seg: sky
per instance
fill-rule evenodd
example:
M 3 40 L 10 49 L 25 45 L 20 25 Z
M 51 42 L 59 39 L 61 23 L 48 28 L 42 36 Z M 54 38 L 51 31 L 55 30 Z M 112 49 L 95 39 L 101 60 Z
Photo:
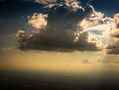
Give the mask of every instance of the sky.
M 80 15 L 81 14 L 75 13 L 79 15 L 78 18 L 76 14 L 74 17 L 72 12 L 71 14 L 69 9 L 68 14 L 69 15 L 65 15 L 65 12 L 62 14 L 59 12 L 55 12 L 51 10 L 53 12 L 49 15 L 47 20 L 44 19 L 46 18 L 40 19 L 45 16 L 40 14 L 36 15 L 33 13 L 47 13 L 47 10 L 43 8 L 43 4 L 42 6 L 38 1 L 39 0 L 0 0 L 0 43 L 2 43 L 6 41 L 8 43 L 3 44 L 3 46 L 6 45 L 10 45 L 8 44 L 12 41 L 11 40 L 14 42 L 14 40 L 9 38 L 10 37 L 6 34 L 11 34 L 15 33 L 20 29 L 27 31 L 30 31 L 34 29 L 31 24 L 30 26 L 28 23 L 39 25 L 38 27 L 38 29 L 40 25 L 42 26 L 41 22 L 43 23 L 44 20 L 45 24 L 51 25 L 52 28 L 50 28 L 51 30 L 55 30 L 54 32 L 50 32 L 50 31 L 49 28 L 45 28 L 47 29 L 43 35 L 39 36 L 37 37 L 40 37 L 40 41 L 38 40 L 37 42 L 44 45 L 44 44 L 50 46 L 54 45 L 54 46 L 60 43 L 61 45 L 66 46 L 71 44 L 71 45 L 75 43 L 79 46 L 77 42 L 81 40 L 82 41 L 83 41 L 80 37 L 84 38 L 82 39 L 87 39 L 86 35 L 87 36 L 91 37 L 90 34 L 90 33 L 94 34 L 94 35 L 96 39 L 97 40 L 103 44 L 111 45 L 114 44 L 114 45 L 117 44 L 110 39 L 109 38 L 108 33 L 106 32 L 108 27 L 112 27 L 107 24 L 103 27 L 102 25 L 100 26 L 95 27 L 95 24 L 94 27 L 90 29 L 88 27 L 88 31 L 89 35 L 87 35 L 84 33 L 83 32 L 84 36 L 81 36 L 82 33 L 77 31 L 77 32 L 75 31 L 77 27 L 74 28 L 73 25 L 76 26 L 77 23 L 77 19 L 79 19 L 83 17 L 80 17 Z M 119 0 L 92 0 L 92 1 L 91 5 L 94 7 L 95 11 L 104 13 L 106 17 L 107 16 L 114 17 L 112 16 L 119 12 L 119 7 L 118 9 L 119 4 Z M 81 2 L 82 7 L 85 7 L 85 4 L 90 0 L 80 0 Z M 32 19 L 28 19 L 28 16 L 35 16 L 36 19 L 36 21 L 33 21 Z M 106 34 L 107 35 L 98 35 L 103 32 L 104 32 L 105 30 Z M 99 34 L 91 33 L 96 31 L 97 30 L 96 32 L 100 33 Z M 37 21 L 37 17 L 40 18 L 39 20 L 40 21 L 36 22 Z M 57 27 L 57 25 L 61 25 L 61 28 Z M 5 38 L 1 38 L 1 35 L 5 36 L 3 37 Z M 53 19 L 55 22 L 54 24 L 52 21 Z M 63 9 L 60 11 L 63 12 Z M 52 13 L 54 14 L 55 13 L 52 17 Z M 72 16 L 71 17 L 71 18 L 68 17 Z M 80 21 L 80 20 L 78 21 L 79 23 Z M 98 32 L 101 31 L 103 31 L 102 32 Z M 12 36 L 12 35 L 10 36 L 11 38 Z M 60 36 L 58 37 L 58 34 Z M 59 38 L 60 37 L 62 38 L 59 39 Z M 86 43 L 84 42 L 83 42 L 84 44 Z M 61 16 L 63 16 L 64 14 L 64 17 Z M 51 18 L 51 23 L 50 21 Z M 66 20 L 65 22 L 63 21 Z M 40 24 L 35 24 L 38 23 Z M 60 30 L 60 35 L 59 33 Z M 48 0 L 50 1 L 52 0 Z M 60 17 L 60 21 L 59 19 Z M 104 17 L 103 19 L 105 19 Z M 105 29 L 106 27 L 106 31 Z M 70 31 L 67 31 L 68 30 Z M 107 37 L 104 37 L 105 36 Z M 33 42 L 34 44 L 34 41 Z
M 38 3 L 33 2 L 33 0 L 0 0 L 0 34 L 5 34 L 14 33 L 19 29 L 31 30 L 32 28 L 29 27 L 27 23 L 28 17 L 29 16 L 30 16 L 35 12 L 39 13 L 41 12 L 45 12 L 47 11 L 43 10 L 42 5 Z M 119 12 L 119 7 L 118 9 L 119 4 L 119 0 L 93 0 L 92 3 L 92 4 L 97 11 L 99 11 L 104 12 L 107 16 L 111 16 L 115 13 Z M 83 6 L 85 5 L 85 3 L 89 0 L 80 0 Z

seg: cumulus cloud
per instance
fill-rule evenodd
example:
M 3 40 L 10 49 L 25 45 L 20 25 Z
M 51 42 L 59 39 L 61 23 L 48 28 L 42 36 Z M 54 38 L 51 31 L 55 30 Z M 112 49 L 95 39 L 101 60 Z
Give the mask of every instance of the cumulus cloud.
M 34 28 L 41 30 L 41 29 L 45 29 L 45 28 L 47 24 L 47 18 L 48 16 L 44 14 L 40 14 L 34 13 L 30 18 L 29 16 L 28 24 Z
M 29 33 L 21 31 L 18 31 L 17 33 L 18 35 L 16 36 L 20 37 L 20 43 L 19 47 L 22 48 L 40 48 L 38 49 L 50 47 L 51 48 L 59 48 L 57 47 L 66 48 L 75 48 L 75 49 L 79 48 L 92 49 L 90 50 L 97 49 L 102 49 L 107 48 L 118 47 L 118 39 L 115 37 L 118 31 L 119 23 L 119 16 L 117 13 L 114 17 L 114 18 L 109 17 L 105 17 L 103 13 L 95 11 L 95 9 L 89 3 L 86 7 L 82 7 L 80 3 L 80 1 L 74 0 L 66 0 L 65 2 L 59 3 L 52 3 L 53 4 L 51 7 L 47 6 L 48 12 L 47 14 L 38 13 L 34 13 L 30 18 L 29 16 L 28 24 L 32 27 L 34 28 L 39 32 L 35 33 Z M 49 3 L 48 4 L 49 0 L 37 0 L 35 1 L 41 3 L 46 1 L 48 5 L 50 4 L 51 6 L 51 3 Z M 52 0 L 52 2 L 55 2 L 55 0 Z
M 113 47 L 118 48 L 119 46 L 119 39 L 117 38 L 119 34 L 118 27 L 119 21 L 118 21 L 119 19 L 118 14 L 115 14 L 113 18 L 109 17 L 104 17 L 104 14 L 100 12 L 94 11 L 91 15 L 90 17 L 83 19 L 83 20 L 80 24 L 81 28 L 82 26 L 84 30 L 89 32 L 88 42 L 95 43 L 96 47 L 101 49 L 110 48 L 115 48 Z

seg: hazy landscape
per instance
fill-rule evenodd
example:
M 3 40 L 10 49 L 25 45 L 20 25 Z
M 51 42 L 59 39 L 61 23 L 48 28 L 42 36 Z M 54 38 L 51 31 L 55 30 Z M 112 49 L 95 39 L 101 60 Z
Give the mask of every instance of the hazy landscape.
M 66 51 L 61 52 L 57 51 L 45 51 L 33 50 L 23 51 L 16 49 L 1 49 L 0 52 L 0 80 L 1 88 L 10 88 L 14 89 L 19 88 L 20 90 L 23 89 L 50 89 L 57 90 L 55 89 L 66 90 L 72 90 L 76 89 L 81 90 L 99 89 L 103 90 L 107 89 L 109 90 L 113 89 L 117 89 L 119 84 L 119 69 L 118 71 L 119 65 L 119 55 L 106 55 L 104 52 L 100 51 L 72 51 L 74 52 L 68 51 L 70 52 Z

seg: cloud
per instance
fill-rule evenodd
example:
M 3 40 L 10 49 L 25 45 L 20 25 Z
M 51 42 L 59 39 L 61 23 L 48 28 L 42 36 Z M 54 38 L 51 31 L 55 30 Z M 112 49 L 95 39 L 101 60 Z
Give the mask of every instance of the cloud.
M 118 24 L 118 14 L 115 15 L 114 18 L 109 17 L 105 17 L 103 13 L 95 11 L 95 9 L 90 4 L 83 8 L 78 0 L 72 1 L 70 0 L 63 3 L 56 3 L 51 6 L 53 7 L 48 7 L 50 6 L 48 5 L 52 3 L 46 3 L 48 4 L 47 10 L 48 8 L 48 13 L 44 14 L 40 13 L 35 13 L 30 17 L 29 18 L 28 23 L 31 27 L 36 29 L 36 31 L 30 33 L 24 32 L 24 34 L 19 31 L 16 33 L 19 33 L 20 43 L 19 48 L 33 48 L 37 49 L 48 48 L 63 48 L 88 49 L 94 50 L 95 49 L 102 49 L 107 48 L 118 47 L 117 43 L 119 42 L 115 39 L 117 37 L 113 37 L 115 32 L 117 32 Z M 43 0 L 38 0 L 35 2 L 39 2 L 41 3 L 45 1 Z M 47 2 L 49 2 L 49 0 L 44 0 Z M 115 29 L 116 31 L 113 30 Z
M 48 16 L 44 14 L 40 14 L 34 13 L 30 18 L 29 16 L 28 24 L 34 28 L 39 29 L 45 29 L 45 28 L 47 24 L 47 20 L 46 20 Z

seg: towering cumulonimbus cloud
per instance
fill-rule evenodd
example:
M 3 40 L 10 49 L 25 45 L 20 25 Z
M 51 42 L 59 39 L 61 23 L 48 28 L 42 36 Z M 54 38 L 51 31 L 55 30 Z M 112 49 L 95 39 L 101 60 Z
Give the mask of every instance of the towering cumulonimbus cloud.
M 80 1 L 74 0 L 66 0 L 63 2 L 59 2 L 55 0 L 51 0 L 51 1 L 47 0 L 36 0 L 36 2 L 40 3 L 47 2 L 47 6 L 45 8 L 49 9 L 47 10 L 49 11 L 45 14 L 41 13 L 35 13 L 30 17 L 28 19 L 28 23 L 31 27 L 36 29 L 37 30 L 36 33 L 30 33 L 24 32 L 21 30 L 17 32 L 17 36 L 19 37 L 19 48 L 23 49 L 24 48 L 38 49 L 47 48 L 64 48 L 87 49 L 101 49 L 108 48 L 119 47 L 118 41 L 119 43 L 119 41 L 117 37 L 119 34 L 116 33 L 119 32 L 119 14 L 117 14 L 113 17 L 115 18 L 108 17 L 104 17 L 104 13 L 99 12 L 95 11 L 95 10 L 92 5 L 88 4 L 86 7 L 82 7 Z M 48 3 L 51 2 L 53 3 Z

